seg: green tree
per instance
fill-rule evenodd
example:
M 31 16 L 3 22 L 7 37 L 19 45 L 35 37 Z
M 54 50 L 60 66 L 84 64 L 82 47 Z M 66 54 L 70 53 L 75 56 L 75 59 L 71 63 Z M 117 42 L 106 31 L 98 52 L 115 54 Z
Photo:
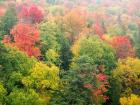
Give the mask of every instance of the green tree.
M 41 38 L 41 42 L 42 46 L 41 49 L 42 55 L 44 55 L 46 59 L 46 61 L 49 57 L 49 51 L 52 50 L 57 54 L 58 54 L 59 58 L 59 59 L 56 60 L 58 61 L 60 61 L 54 64 L 61 66 L 61 68 L 65 69 L 66 71 L 68 68 L 70 63 L 71 55 L 70 47 L 70 43 L 64 35 L 63 24 L 62 26 L 61 21 L 60 23 L 55 21 L 56 20 L 50 20 L 48 21 L 42 22 L 39 26 Z M 50 59 L 54 59 L 56 58 L 52 58 Z M 61 20 L 57 20 L 59 21 Z M 54 63 L 53 61 L 52 63 Z
M 115 66 L 116 60 L 115 53 L 112 47 L 106 43 L 102 41 L 102 40 L 95 36 L 93 37 L 94 36 L 90 36 L 88 37 L 84 37 L 80 39 L 76 42 L 75 43 L 72 49 L 72 51 L 74 55 L 72 66 L 72 68 L 81 69 L 86 67 L 88 69 L 92 70 L 95 64 L 96 65 L 103 65 L 105 66 L 105 70 L 108 72 L 110 72 Z
M 45 105 L 49 103 L 53 93 L 58 90 L 59 90 L 60 79 L 59 76 L 59 68 L 52 64 L 50 65 L 48 65 L 42 62 L 37 61 L 35 58 L 31 58 L 26 55 L 26 54 L 11 46 L 7 46 L 0 44 L 0 51 L 1 49 L 0 56 L 1 60 L 0 61 L 1 68 L 0 75 L 0 79 L 4 85 L 6 89 L 8 94 L 6 94 L 4 102 L 5 103 L 9 105 L 33 105 Z M 2 89 L 0 84 L 0 98 L 2 99 L 1 93 L 1 89 L 3 93 L 5 91 Z M 1 99 L 0 101 L 1 103 Z
M 60 45 L 57 40 L 57 36 L 61 33 L 61 31 L 57 24 L 53 21 L 46 21 L 48 22 L 43 22 L 39 25 L 40 33 L 42 44 L 43 45 L 41 50 L 44 55 L 48 49 L 52 49 L 58 52 L 60 51 Z
M 133 36 L 133 38 L 136 51 L 137 58 L 138 56 L 140 59 L 140 46 L 139 48 L 140 44 L 140 35 L 139 37 L 140 33 L 139 28 L 140 30 L 140 26 L 139 24 L 137 28 L 136 26 L 134 32 L 135 30 L 135 34 L 133 34 L 132 38 Z
M 7 104 L 10 105 L 46 105 L 45 101 L 39 98 L 39 94 L 37 94 L 34 90 L 30 89 L 29 90 L 15 89 L 14 91 L 13 89 L 13 93 L 12 91 L 9 96 L 7 98 Z
M 25 74 L 32 68 L 36 61 L 36 59 L 34 58 L 29 58 L 28 55 L 27 55 L 24 53 L 18 50 L 17 48 L 9 46 L 1 45 L 0 47 L 1 53 L 0 51 L 0 56 L 1 60 L 0 61 L 0 65 L 1 65 L 3 70 L 0 72 L 10 72 L 14 70 L 15 71 L 19 71 L 24 74 Z
M 16 24 L 17 20 L 16 10 L 14 6 L 10 7 L 9 7 L 6 12 L 4 16 L 1 18 L 0 23 L 0 38 L 4 37 L 2 36 L 5 35 L 10 35 L 10 31 L 12 27 Z

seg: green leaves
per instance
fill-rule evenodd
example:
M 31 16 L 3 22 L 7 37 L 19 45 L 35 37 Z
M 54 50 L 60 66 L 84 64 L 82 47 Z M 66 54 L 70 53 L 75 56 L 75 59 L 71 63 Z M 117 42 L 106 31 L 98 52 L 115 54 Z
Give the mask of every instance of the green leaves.
M 115 65 L 116 60 L 114 50 L 107 44 L 98 38 L 96 37 L 87 37 L 80 39 L 81 40 L 77 43 L 74 43 L 78 45 L 77 49 L 73 47 L 76 47 L 76 45 L 73 46 L 72 51 L 76 53 L 73 54 L 75 55 L 73 59 L 73 63 L 76 63 L 79 67 L 80 69 L 85 68 L 84 65 L 88 68 L 86 69 L 92 69 L 93 67 L 93 65 L 101 65 L 99 64 L 105 65 L 106 70 L 111 70 Z M 76 52 L 73 50 L 77 50 Z
M 16 12 L 15 7 L 12 7 L 8 8 L 8 9 L 5 14 L 1 19 L 0 26 L 0 35 L 3 35 L 1 36 L 6 35 L 10 35 L 10 29 L 16 24 L 17 20 Z
M 31 89 L 27 90 L 24 90 L 20 89 L 22 90 L 16 89 L 14 90 L 12 91 L 14 92 L 11 92 L 7 99 L 8 103 L 8 105 L 30 105 L 28 104 L 33 105 L 46 105 L 47 101 L 45 103 L 45 100 L 41 100 L 39 97 L 39 96 L 35 91 Z
M 5 104 L 5 100 L 7 92 L 2 83 L 0 81 L 0 105 L 4 105 Z

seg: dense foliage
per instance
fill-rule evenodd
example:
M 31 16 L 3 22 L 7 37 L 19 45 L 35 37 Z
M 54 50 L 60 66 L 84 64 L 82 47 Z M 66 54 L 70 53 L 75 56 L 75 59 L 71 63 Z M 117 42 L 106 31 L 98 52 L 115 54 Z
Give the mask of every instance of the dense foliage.
M 115 65 L 115 53 L 111 47 L 112 46 L 110 46 L 97 37 L 89 37 L 85 38 L 82 38 L 76 41 L 72 48 L 72 51 L 74 55 L 73 59 L 73 63 L 72 66 L 78 66 L 76 67 L 72 67 L 78 69 L 83 69 L 81 68 L 86 69 L 84 68 L 92 70 L 94 65 L 104 65 L 106 70 L 110 70 L 111 72 L 111 70 Z
M 140 0 L 0 0 L 0 105 L 140 105 L 140 58 Z
M 10 35 L 10 31 L 11 29 L 16 23 L 17 22 L 16 11 L 13 5 L 12 7 L 8 8 L 4 16 L 1 17 L 0 24 L 0 35 L 1 37 L 0 38 L 4 36 L 5 35 Z

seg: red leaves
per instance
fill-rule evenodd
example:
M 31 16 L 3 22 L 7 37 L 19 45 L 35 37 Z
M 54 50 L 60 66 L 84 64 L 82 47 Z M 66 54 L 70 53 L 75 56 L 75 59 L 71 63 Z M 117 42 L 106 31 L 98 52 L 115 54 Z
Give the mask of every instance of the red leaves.
M 38 23 L 43 19 L 43 15 L 41 11 L 41 10 L 38 9 L 36 5 L 35 7 L 34 5 L 30 7 L 29 12 L 29 17 L 32 18 L 33 22 L 37 22 Z
M 102 95 L 104 93 L 100 90 L 102 89 L 97 89 L 91 93 L 94 94 L 96 96 Z
M 99 35 L 99 37 L 103 37 L 102 36 L 104 33 L 104 31 L 100 24 L 97 23 L 93 25 L 93 27 L 95 34 Z
M 43 14 L 41 10 L 39 10 L 39 8 L 37 6 L 33 5 L 29 7 L 25 6 L 22 6 L 22 8 L 19 14 L 18 15 L 20 19 L 24 19 L 21 21 L 25 20 L 24 21 L 33 23 L 37 23 L 41 22 L 43 18 Z
M 129 37 L 127 36 L 116 36 L 114 37 L 113 37 L 111 41 L 111 46 L 112 44 L 113 48 L 115 48 L 117 55 L 117 57 L 123 59 L 127 57 L 134 57 L 135 55 L 134 50 L 132 44 L 132 42 L 131 42 Z
M 107 76 L 105 74 L 99 73 L 101 74 L 97 74 L 96 77 L 100 82 L 106 81 L 107 80 Z
M 110 99 L 109 98 L 108 96 L 107 96 L 105 96 L 103 97 L 105 101 Z
M 90 84 L 86 84 L 85 83 L 84 88 L 91 89 L 94 87 Z
M 95 82 L 94 85 L 93 85 L 89 83 L 85 84 L 84 87 L 85 88 L 89 90 L 90 90 L 91 94 L 91 98 L 92 96 L 93 100 L 99 102 L 97 101 L 101 100 L 105 101 L 109 99 L 109 97 L 104 95 L 104 93 L 106 93 L 107 92 L 109 87 L 110 87 L 107 79 L 107 75 L 106 75 L 102 73 L 98 73 L 100 74 L 96 74 L 92 75 L 95 76 L 96 80 L 95 78 L 96 82 L 94 81 L 92 82 Z
M 28 24 L 24 24 L 20 23 L 21 24 L 17 24 L 11 31 L 11 33 L 13 38 L 13 42 L 10 43 L 15 46 L 21 50 L 22 51 L 26 52 L 29 56 L 33 56 L 38 57 L 40 55 L 40 51 L 39 48 L 35 47 L 36 42 L 40 41 L 39 40 L 39 33 L 37 29 L 32 26 Z M 4 40 L 3 38 L 3 43 L 9 43 L 9 42 L 11 39 L 9 37 L 5 36 Z
M 2 41 L 3 43 L 7 44 L 11 43 L 11 39 L 9 35 L 5 35 Z

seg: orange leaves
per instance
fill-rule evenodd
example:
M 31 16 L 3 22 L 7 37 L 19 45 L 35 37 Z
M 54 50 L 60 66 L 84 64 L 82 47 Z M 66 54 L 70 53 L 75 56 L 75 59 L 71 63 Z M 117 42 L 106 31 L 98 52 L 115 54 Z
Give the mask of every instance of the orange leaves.
M 83 16 L 83 12 L 82 14 L 79 10 L 72 10 L 72 11 L 65 15 L 63 19 L 64 19 L 64 24 L 67 36 L 71 41 L 74 41 L 75 36 L 79 34 L 85 26 L 86 22 L 86 19 L 84 15 Z
M 35 47 L 36 44 L 39 40 L 39 33 L 37 29 L 32 26 L 28 24 L 24 24 L 20 23 L 18 24 L 11 30 L 11 34 L 13 38 L 13 42 L 10 43 L 15 46 L 21 50 L 22 51 L 26 52 L 29 56 L 33 56 L 38 57 L 40 55 L 40 51 L 39 48 Z M 4 40 L 3 38 L 3 43 L 9 43 L 11 39 L 9 38 L 11 37 L 5 36 Z
M 32 45 L 33 44 L 34 46 L 35 42 L 39 41 L 39 33 L 37 29 L 32 26 L 28 24 L 24 24 L 21 23 L 17 24 L 11 31 L 12 36 L 13 34 L 14 39 L 17 44 L 19 43 L 20 44 L 24 43 L 28 45 Z

